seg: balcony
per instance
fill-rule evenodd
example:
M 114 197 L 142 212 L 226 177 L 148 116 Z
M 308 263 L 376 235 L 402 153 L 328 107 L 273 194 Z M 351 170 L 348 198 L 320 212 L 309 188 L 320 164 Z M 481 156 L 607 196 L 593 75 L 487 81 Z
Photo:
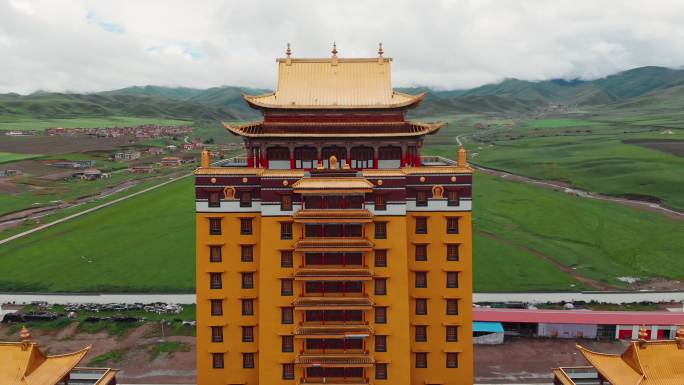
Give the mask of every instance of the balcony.
M 453 160 L 440 156 L 420 156 L 421 160 L 421 164 L 424 166 L 453 166 L 457 165 L 457 162 Z
M 367 353 L 335 353 L 329 354 L 307 353 L 305 352 L 298 355 L 295 359 L 295 364 L 304 367 L 371 367 L 374 363 L 373 357 Z
M 312 377 L 308 378 L 302 378 L 298 384 L 301 385 L 368 385 L 369 383 L 368 379 L 362 378 L 350 378 L 328 377 Z
M 362 323 L 357 323 L 355 324 L 324 324 L 310 325 L 304 324 L 297 327 L 294 332 L 295 338 L 308 338 L 312 337 L 319 338 L 339 338 L 364 337 L 369 336 L 374 332 L 370 325 Z
M 364 296 L 352 297 L 326 297 L 313 296 L 309 297 L 299 297 L 292 302 L 296 310 L 371 310 L 373 303 L 369 298 Z
M 373 215 L 368 209 L 302 209 L 293 214 L 294 221 L 300 223 L 368 223 L 372 222 Z
M 296 281 L 350 281 L 348 280 L 361 281 L 372 280 L 372 273 L 368 267 L 331 267 L 327 266 L 323 267 L 312 267 L 301 267 L 296 270 L 293 275 Z
M 295 251 L 300 252 L 329 252 L 333 251 L 348 252 L 363 252 L 372 251 L 373 243 L 364 238 L 356 237 L 350 237 L 346 238 L 342 237 L 323 237 L 319 238 L 302 238 L 295 243 Z

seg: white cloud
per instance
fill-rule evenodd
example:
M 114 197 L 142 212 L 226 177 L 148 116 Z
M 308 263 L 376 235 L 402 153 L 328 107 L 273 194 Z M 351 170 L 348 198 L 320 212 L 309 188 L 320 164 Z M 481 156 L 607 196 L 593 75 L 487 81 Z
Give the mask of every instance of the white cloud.
M 362 1 L 294 0 L 290 1 L 148 0 L 132 1 L 56 0 L 9 0 L 0 4 L 0 92 L 31 92 L 39 89 L 55 91 L 92 91 L 146 84 L 199 87 L 238 85 L 274 88 L 276 72 L 274 58 L 283 55 L 285 43 L 291 41 L 295 57 L 328 56 L 332 40 L 337 41 L 340 56 L 375 56 L 378 41 L 384 42 L 386 55 L 395 58 L 393 80 L 397 86 L 425 85 L 442 88 L 467 88 L 511 77 L 533 80 L 553 78 L 592 78 L 643 65 L 682 66 L 684 60 L 684 2 L 673 0 L 652 1 L 636 0 L 562 0 Z

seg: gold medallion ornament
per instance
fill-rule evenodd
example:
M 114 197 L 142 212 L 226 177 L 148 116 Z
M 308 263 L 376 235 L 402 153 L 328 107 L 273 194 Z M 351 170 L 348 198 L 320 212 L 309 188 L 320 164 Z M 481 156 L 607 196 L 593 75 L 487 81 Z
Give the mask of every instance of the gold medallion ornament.
M 215 184 L 217 180 L 215 180 L 217 179 L 212 177 L 210 181 L 212 184 Z
M 247 183 L 248 182 L 248 178 L 247 177 L 243 177 L 242 180 L 243 183 Z
M 432 194 L 433 198 L 439 199 L 443 198 L 444 188 L 440 185 L 434 185 L 432 189 Z
M 379 186 L 383 185 L 383 180 L 378 180 L 377 183 L 378 187 Z
M 423 176 L 422 176 L 419 178 L 420 182 L 425 182 L 426 180 L 427 179 Z
M 225 187 L 224 190 L 223 189 L 225 199 L 230 200 L 234 200 L 235 198 L 235 192 L 236 192 L 234 187 Z
M 282 184 L 284 185 L 282 186 L 287 186 L 289 185 L 289 181 L 287 180 L 283 180 Z
M 452 176 L 450 180 L 452 181 L 450 182 L 456 182 L 457 178 L 454 176 Z

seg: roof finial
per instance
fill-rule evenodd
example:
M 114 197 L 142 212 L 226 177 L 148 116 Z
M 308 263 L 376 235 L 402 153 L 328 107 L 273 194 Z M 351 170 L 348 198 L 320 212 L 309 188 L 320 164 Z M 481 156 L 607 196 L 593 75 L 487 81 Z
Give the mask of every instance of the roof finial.
M 287 43 L 286 56 L 289 58 L 290 57 L 292 52 L 291 51 L 291 46 L 289 42 Z
M 336 46 L 336 42 L 333 42 L 332 56 L 331 65 L 336 66 L 338 63 L 338 59 L 337 54 L 338 52 Z
M 26 350 L 29 346 L 31 342 L 31 335 L 28 329 L 24 326 L 22 326 L 22 328 L 20 332 L 20 338 L 23 350 Z
M 384 53 L 383 47 L 382 46 L 382 42 L 379 42 L 379 46 L 378 53 L 379 57 L 382 57 Z

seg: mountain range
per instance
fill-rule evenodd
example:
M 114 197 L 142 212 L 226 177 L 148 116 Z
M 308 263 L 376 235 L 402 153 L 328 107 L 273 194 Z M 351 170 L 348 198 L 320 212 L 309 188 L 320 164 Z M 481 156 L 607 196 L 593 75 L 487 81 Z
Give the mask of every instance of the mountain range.
M 595 80 L 566 80 L 556 79 L 536 82 L 514 79 L 506 79 L 499 83 L 486 85 L 466 90 L 435 90 L 427 88 L 402 88 L 403 92 L 414 93 L 427 91 L 429 96 L 414 114 L 425 116 L 448 112 L 467 113 L 508 112 L 530 112 L 549 104 L 558 104 L 578 106 L 609 106 L 613 108 L 642 108 L 651 106 L 679 108 L 684 104 L 684 70 L 650 66 L 636 68 Z M 85 94 L 67 93 L 39 92 L 28 95 L 0 94 L 0 115 L 9 117 L 60 118 L 116 115 L 150 117 L 161 117 L 209 121 L 224 120 L 248 120 L 259 116 L 242 101 L 241 93 L 260 94 L 269 90 L 230 86 L 201 89 L 180 87 L 136 86 L 116 90 Z

